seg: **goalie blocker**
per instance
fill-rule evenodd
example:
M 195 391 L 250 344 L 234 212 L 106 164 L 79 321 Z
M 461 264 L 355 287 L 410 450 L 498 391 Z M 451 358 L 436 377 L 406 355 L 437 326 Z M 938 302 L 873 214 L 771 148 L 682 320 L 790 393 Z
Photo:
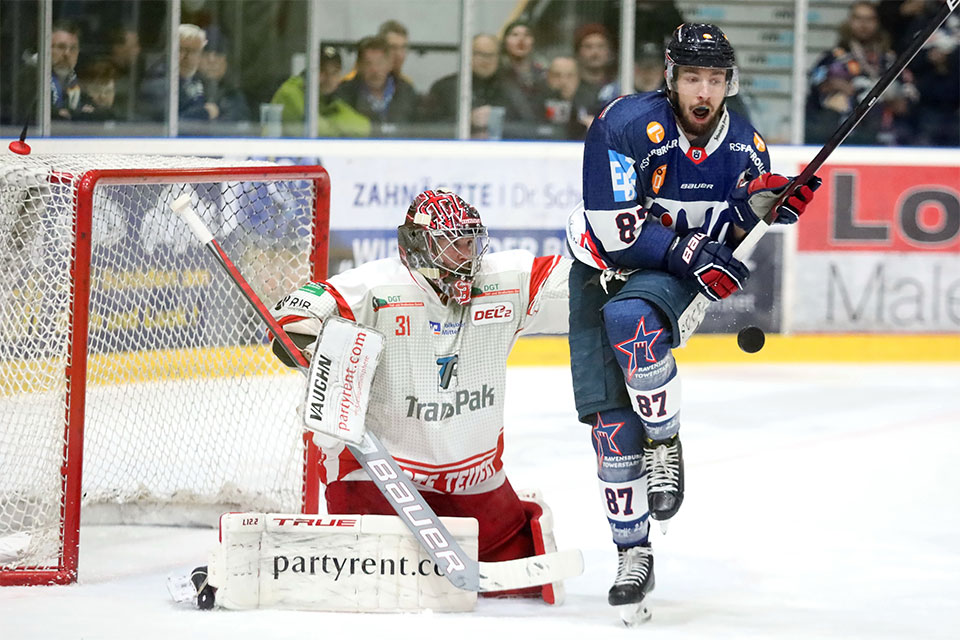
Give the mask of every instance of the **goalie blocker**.
M 326 515 L 231 513 L 221 516 L 219 545 L 213 550 L 208 567 L 199 567 L 190 576 L 199 608 L 212 608 L 214 604 L 227 609 L 271 608 L 332 611 L 470 611 L 476 604 L 477 592 L 458 589 L 449 582 L 398 517 L 382 515 Z M 535 491 L 520 492 L 528 509 L 541 515 L 531 520 L 538 553 L 555 551 L 551 512 Z M 478 524 L 474 518 L 440 518 L 464 550 L 475 560 L 478 553 Z M 545 600 L 559 602 L 563 596 L 561 582 L 543 586 Z

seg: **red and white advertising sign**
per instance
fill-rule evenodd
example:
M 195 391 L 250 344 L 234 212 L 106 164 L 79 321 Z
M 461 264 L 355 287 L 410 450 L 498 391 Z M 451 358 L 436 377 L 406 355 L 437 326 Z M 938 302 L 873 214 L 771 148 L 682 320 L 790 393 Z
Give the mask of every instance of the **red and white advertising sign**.
M 795 331 L 836 332 L 960 332 L 960 166 L 886 166 L 866 164 L 862 165 L 831 165 L 817 172 L 825 181 L 798 226 L 798 247 L 793 280 L 793 304 L 789 327 Z
M 826 166 L 817 173 L 825 181 L 799 224 L 799 251 L 877 251 L 957 253 L 960 249 L 960 167 L 934 166 L 860 166 Z

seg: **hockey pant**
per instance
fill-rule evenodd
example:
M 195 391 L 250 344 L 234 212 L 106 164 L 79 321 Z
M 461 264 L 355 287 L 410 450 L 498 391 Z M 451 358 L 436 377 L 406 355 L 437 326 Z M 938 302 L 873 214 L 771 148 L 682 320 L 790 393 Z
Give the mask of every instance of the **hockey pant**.
M 606 334 L 622 371 L 631 406 L 604 410 L 594 414 L 592 422 L 592 441 L 597 457 L 601 496 L 615 544 L 623 548 L 647 543 L 649 528 L 646 494 L 646 471 L 643 465 L 644 440 L 664 440 L 679 432 L 680 385 L 675 361 L 671 351 L 672 337 L 670 326 L 656 307 L 639 298 L 620 298 L 603 305 L 603 317 Z
M 438 516 L 463 517 L 475 517 L 479 524 L 478 554 L 480 562 L 497 562 L 532 556 L 556 550 L 552 529 L 552 515 L 542 518 L 546 506 L 535 492 L 516 493 L 505 477 L 503 484 L 494 490 L 479 494 L 445 494 L 423 491 L 422 496 Z M 334 481 L 327 486 L 325 494 L 328 514 L 364 514 L 395 515 L 395 511 L 372 481 Z M 499 592 L 486 592 L 481 595 L 491 597 L 541 597 L 549 604 L 559 603 L 562 597 L 553 584 Z

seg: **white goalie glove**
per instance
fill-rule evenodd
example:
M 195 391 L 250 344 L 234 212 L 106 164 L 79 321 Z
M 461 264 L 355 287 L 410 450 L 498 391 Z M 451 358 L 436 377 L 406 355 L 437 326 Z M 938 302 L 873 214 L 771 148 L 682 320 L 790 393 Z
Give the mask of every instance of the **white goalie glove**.
M 334 315 L 326 320 L 319 338 L 315 344 L 307 383 L 306 394 L 302 409 L 305 428 L 315 434 L 315 442 L 320 446 L 329 446 L 338 442 L 348 442 L 357 446 L 362 441 L 365 430 L 365 418 L 373 379 L 385 339 L 380 333 Z

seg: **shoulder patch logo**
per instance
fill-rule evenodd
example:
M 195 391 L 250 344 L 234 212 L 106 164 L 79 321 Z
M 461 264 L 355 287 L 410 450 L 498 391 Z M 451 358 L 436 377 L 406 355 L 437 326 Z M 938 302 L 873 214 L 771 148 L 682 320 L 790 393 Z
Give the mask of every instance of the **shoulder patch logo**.
M 665 181 L 665 176 L 667 168 L 667 164 L 663 164 L 654 171 L 652 176 L 651 185 L 654 194 L 658 194 Z
M 756 131 L 753 138 L 754 145 L 758 151 L 763 152 L 767 149 L 764 141 Z
M 663 141 L 665 134 L 664 128 L 658 121 L 654 121 L 647 124 L 646 131 L 647 135 L 651 142 L 657 144 Z
M 636 199 L 636 170 L 634 166 L 634 159 L 619 153 L 612 149 L 608 149 L 611 177 L 611 183 L 614 199 L 618 202 L 627 202 Z

